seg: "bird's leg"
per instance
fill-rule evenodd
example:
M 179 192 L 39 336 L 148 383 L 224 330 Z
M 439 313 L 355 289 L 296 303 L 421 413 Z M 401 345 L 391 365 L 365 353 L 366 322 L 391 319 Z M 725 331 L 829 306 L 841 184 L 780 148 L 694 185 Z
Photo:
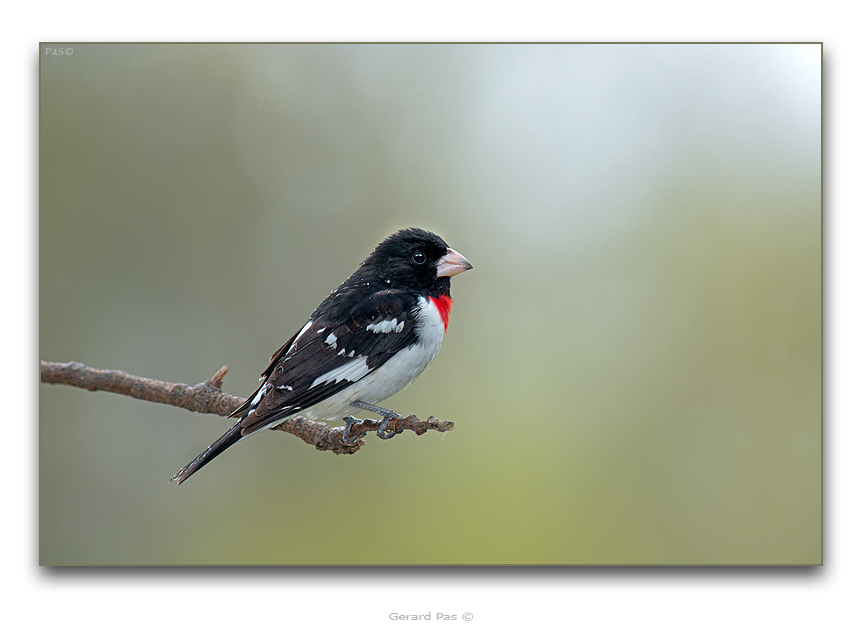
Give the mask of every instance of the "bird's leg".
M 352 405 L 374 413 L 381 416 L 383 419 L 378 428 L 377 433 L 378 437 L 382 439 L 389 439 L 403 432 L 401 428 L 389 433 L 385 433 L 390 419 L 403 419 L 403 416 L 393 411 L 374 405 L 359 401 L 353 401 Z
M 352 416 L 348 416 L 342 419 L 345 423 L 343 430 L 341 441 L 346 445 L 355 445 L 359 439 L 356 437 L 350 437 L 350 432 L 353 425 L 362 421 Z

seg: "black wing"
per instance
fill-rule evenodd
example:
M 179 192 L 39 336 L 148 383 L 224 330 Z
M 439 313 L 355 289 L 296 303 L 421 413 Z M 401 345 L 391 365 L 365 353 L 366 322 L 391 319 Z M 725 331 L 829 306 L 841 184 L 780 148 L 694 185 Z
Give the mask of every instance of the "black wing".
M 354 291 L 334 293 L 315 311 L 306 326 L 273 355 L 270 365 L 262 375 L 265 381 L 249 399 L 233 413 L 241 417 L 242 435 L 252 434 L 283 418 L 315 405 L 365 377 L 381 366 L 393 355 L 416 341 L 415 316 L 412 311 L 417 306 L 417 295 L 391 289 L 376 292 L 357 300 Z

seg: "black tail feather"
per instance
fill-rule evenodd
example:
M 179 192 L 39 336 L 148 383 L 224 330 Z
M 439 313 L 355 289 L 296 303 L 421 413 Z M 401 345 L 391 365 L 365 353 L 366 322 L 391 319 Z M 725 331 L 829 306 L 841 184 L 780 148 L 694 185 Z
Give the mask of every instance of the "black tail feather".
M 239 422 L 229 430 L 187 465 L 180 470 L 171 478 L 169 482 L 176 480 L 179 485 L 232 445 L 239 441 L 242 437 L 242 428 Z

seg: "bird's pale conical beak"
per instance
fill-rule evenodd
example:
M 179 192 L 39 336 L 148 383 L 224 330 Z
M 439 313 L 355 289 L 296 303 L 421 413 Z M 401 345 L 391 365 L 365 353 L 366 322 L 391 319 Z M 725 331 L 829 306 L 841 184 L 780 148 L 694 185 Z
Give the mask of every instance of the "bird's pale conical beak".
M 451 277 L 473 268 L 472 264 L 462 255 L 456 251 L 448 248 L 446 254 L 439 259 L 436 264 L 437 270 L 437 277 Z

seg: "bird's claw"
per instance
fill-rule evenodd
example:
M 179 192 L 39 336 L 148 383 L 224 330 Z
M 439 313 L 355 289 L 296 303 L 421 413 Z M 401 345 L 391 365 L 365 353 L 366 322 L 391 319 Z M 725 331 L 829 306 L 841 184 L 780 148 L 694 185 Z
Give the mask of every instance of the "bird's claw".
M 378 427 L 377 432 L 378 437 L 382 439 L 390 439 L 396 435 L 402 433 L 404 429 L 397 429 L 387 432 L 389 421 L 393 419 L 400 420 L 405 418 L 401 415 L 388 409 L 360 401 L 353 401 L 352 405 L 374 413 L 383 417 Z
M 404 429 L 396 429 L 391 431 L 387 433 L 386 429 L 387 429 L 390 418 L 385 416 L 381 421 L 381 422 L 377 430 L 377 434 L 380 439 L 390 439 L 398 434 L 402 433 Z
M 350 437 L 350 433 L 353 425 L 362 421 L 352 416 L 348 416 L 343 419 L 345 426 L 343 427 L 341 439 L 342 443 L 349 446 L 355 445 L 359 441 L 359 437 Z

